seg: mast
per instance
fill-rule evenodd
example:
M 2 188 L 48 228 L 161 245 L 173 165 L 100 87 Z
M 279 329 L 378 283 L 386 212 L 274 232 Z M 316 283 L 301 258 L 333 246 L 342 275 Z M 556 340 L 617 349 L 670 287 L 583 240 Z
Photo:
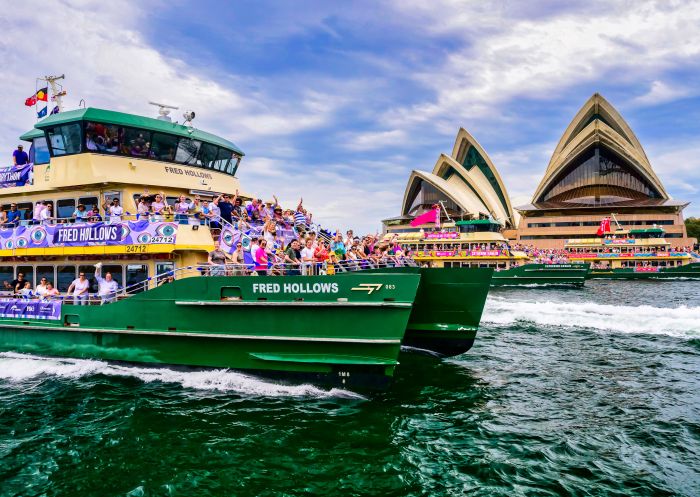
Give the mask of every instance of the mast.
M 60 112 L 64 112 L 62 99 L 66 94 L 66 92 L 58 81 L 64 79 L 65 75 L 63 74 L 59 76 L 45 76 L 39 79 L 43 81 L 46 81 L 50 88 L 51 94 L 51 100 L 55 102 Z

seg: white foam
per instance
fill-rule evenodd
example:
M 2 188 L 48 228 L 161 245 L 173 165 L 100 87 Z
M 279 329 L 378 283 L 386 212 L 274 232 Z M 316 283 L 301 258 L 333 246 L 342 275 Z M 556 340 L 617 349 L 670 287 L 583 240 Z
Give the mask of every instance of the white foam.
M 573 328 L 582 328 L 623 333 L 660 334 L 683 338 L 700 338 L 700 307 L 692 307 L 660 308 L 647 305 L 635 306 L 612 305 L 584 302 L 523 301 L 506 299 L 501 297 L 488 297 L 482 322 L 503 326 L 520 322 L 546 326 Z
M 179 384 L 186 388 L 198 390 L 210 390 L 235 393 L 254 396 L 324 397 L 365 398 L 360 395 L 347 390 L 338 389 L 324 390 L 308 384 L 296 385 L 279 384 L 248 375 L 227 370 L 179 371 L 163 368 L 145 368 L 134 366 L 125 366 L 112 364 L 97 360 L 50 358 L 10 352 L 0 353 L 0 378 L 12 382 L 20 382 L 46 376 L 74 379 L 100 374 L 121 377 L 135 377 L 146 383 L 157 382 Z

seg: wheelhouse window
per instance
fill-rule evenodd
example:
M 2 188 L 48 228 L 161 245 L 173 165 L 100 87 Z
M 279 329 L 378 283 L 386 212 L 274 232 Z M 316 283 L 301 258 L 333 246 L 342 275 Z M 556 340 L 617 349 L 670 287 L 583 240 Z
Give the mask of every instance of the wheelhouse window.
M 226 172 L 231 175 L 235 175 L 241 159 L 241 157 L 236 155 L 237 154 L 233 154 L 233 155 L 230 162 L 226 169 Z
M 199 152 L 199 160 L 202 166 L 211 169 L 216 161 L 217 155 L 219 151 L 219 148 L 213 145 L 206 143 L 202 143 Z
M 231 151 L 226 149 L 220 148 L 218 152 L 216 161 L 212 165 L 214 169 L 221 172 L 225 172 L 229 164 L 232 155 Z
M 183 138 L 179 142 L 175 158 L 175 162 L 181 163 L 187 165 L 199 166 L 201 163 L 199 159 L 199 151 L 202 144 L 202 141 Z
M 37 164 L 45 164 L 49 163 L 50 159 L 50 155 L 47 141 L 45 137 L 41 136 L 33 140 L 29 155 L 30 155 L 30 162 Z
M 122 154 L 136 157 L 147 157 L 148 155 L 151 143 L 151 132 L 134 128 L 121 128 L 120 151 Z
M 149 158 L 157 160 L 172 162 L 174 160 L 176 151 L 178 147 L 178 139 L 176 136 L 172 135 L 158 133 L 154 133 L 153 135 Z
M 48 129 L 48 136 L 53 156 L 60 156 L 80 153 L 82 138 L 81 127 L 79 123 L 70 123 Z
M 91 122 L 87 122 L 85 126 L 85 142 L 86 150 L 101 153 L 117 153 L 119 150 L 119 127 L 115 125 Z

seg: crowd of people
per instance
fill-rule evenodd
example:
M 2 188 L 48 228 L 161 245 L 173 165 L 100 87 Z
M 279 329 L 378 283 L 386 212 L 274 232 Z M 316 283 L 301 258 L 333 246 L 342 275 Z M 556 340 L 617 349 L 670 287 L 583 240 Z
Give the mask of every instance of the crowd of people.
M 39 282 L 34 289 L 31 282 L 25 279 L 24 273 L 19 272 L 14 280 L 3 282 L 5 292 L 14 297 L 24 299 L 37 299 L 45 301 L 55 299 L 70 298 L 75 305 L 87 305 L 90 301 L 91 282 L 86 276 L 85 272 L 81 271 L 76 279 L 72 281 L 66 292 L 65 296 L 61 294 L 54 284 L 45 277 L 41 277 Z M 91 295 L 96 297 L 95 301 L 104 304 L 114 302 L 117 298 L 120 287 L 117 281 L 113 278 L 111 273 L 107 272 L 103 277 L 101 272 L 102 262 L 95 265 L 94 277 L 97 283 L 97 291 Z
M 401 265 L 405 254 L 396 240 L 381 242 L 378 235 L 355 236 L 352 230 L 348 230 L 344 236 L 339 233 L 331 236 L 325 231 L 302 230 L 282 244 L 264 234 L 251 236 L 248 249 L 249 259 L 245 255 L 246 251 L 241 240 L 237 242 L 232 253 L 228 255 L 217 242 L 214 250 L 210 252 L 208 260 L 210 275 L 237 274 L 274 275 L 281 274 L 296 275 L 331 274 L 337 270 L 348 269 L 356 269 L 387 264 L 394 265 Z

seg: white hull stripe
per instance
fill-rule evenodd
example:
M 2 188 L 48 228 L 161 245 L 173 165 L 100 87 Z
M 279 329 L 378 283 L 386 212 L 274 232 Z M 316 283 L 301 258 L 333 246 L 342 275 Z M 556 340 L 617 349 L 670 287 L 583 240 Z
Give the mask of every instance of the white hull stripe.
M 77 326 L 60 327 L 56 326 L 34 326 L 0 323 L 0 328 L 7 328 L 33 330 L 58 331 L 67 331 L 112 334 L 145 335 L 206 338 L 245 340 L 295 341 L 304 342 L 354 343 L 375 344 L 401 344 L 401 339 L 370 339 L 348 338 L 314 337 L 297 337 L 277 336 L 255 335 L 242 335 L 182 332 L 127 330 L 84 328 Z

